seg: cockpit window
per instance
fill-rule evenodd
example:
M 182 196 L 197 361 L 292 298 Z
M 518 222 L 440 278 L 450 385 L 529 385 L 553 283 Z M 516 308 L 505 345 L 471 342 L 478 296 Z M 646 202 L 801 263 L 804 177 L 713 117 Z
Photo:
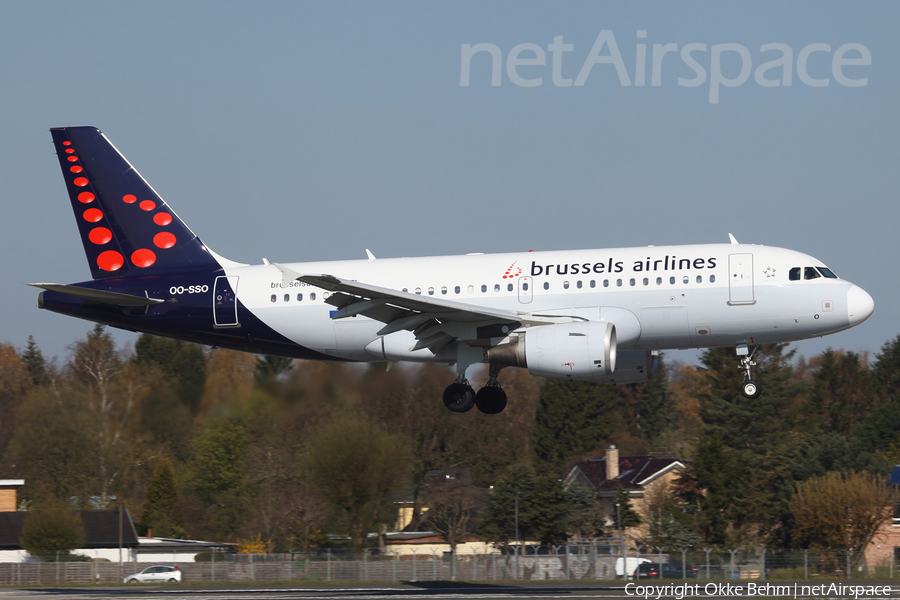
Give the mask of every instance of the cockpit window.
M 800 280 L 800 276 L 801 268 L 799 267 L 795 267 L 790 269 L 789 274 L 789 280 L 793 281 L 797 281 Z
M 815 279 L 821 277 L 818 271 L 813 267 L 804 267 L 804 279 L 807 280 Z
M 829 269 L 825 267 L 821 266 L 816 269 L 826 278 L 832 278 L 837 279 L 838 277 Z

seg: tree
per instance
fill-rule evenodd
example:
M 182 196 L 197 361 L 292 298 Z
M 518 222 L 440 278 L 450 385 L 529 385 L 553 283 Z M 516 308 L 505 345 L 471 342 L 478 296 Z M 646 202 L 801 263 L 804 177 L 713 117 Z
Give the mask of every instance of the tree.
M 413 459 L 406 439 L 399 435 L 389 433 L 379 424 L 354 416 L 343 416 L 315 431 L 308 441 L 306 451 L 306 470 L 309 484 L 322 500 L 334 508 L 337 522 L 350 537 L 352 546 L 356 551 L 365 548 L 367 537 L 377 524 L 388 521 L 386 494 L 408 483 Z
M 51 387 L 45 386 L 34 389 L 24 401 L 18 415 L 17 426 L 4 456 L 5 472 L 26 480 L 23 497 L 35 501 L 47 500 L 51 497 L 67 502 L 76 497 L 78 506 L 86 506 L 89 498 L 96 493 L 98 468 L 95 439 L 99 434 L 99 425 L 91 414 L 85 392 L 68 386 Z
M 513 468 L 495 486 L 490 495 L 477 532 L 479 539 L 495 544 L 508 546 L 510 539 L 515 539 L 516 527 L 516 504 L 518 504 L 518 527 L 519 539 L 538 539 L 543 544 L 560 544 L 568 538 L 567 526 L 570 507 L 567 496 L 558 479 L 538 476 L 530 467 L 522 465 Z
M 146 368 L 155 368 L 157 376 L 172 388 L 181 404 L 185 405 L 194 415 L 198 410 L 206 379 L 206 358 L 201 347 L 195 344 L 145 333 L 140 336 L 135 344 L 134 364 Z
M 614 386 L 618 399 L 619 411 L 623 425 L 633 435 L 652 443 L 658 441 L 664 432 L 672 428 L 675 423 L 675 400 L 669 388 L 666 363 L 660 355 L 656 374 L 646 382 L 630 384 L 621 384 Z
M 867 545 L 880 525 L 890 517 L 891 511 L 898 498 L 898 493 L 875 474 L 854 472 L 844 473 L 830 472 L 821 477 L 814 477 L 798 485 L 790 506 L 796 526 L 796 539 L 807 547 L 845 549 L 854 548 L 861 549 Z
M 425 518 L 428 530 L 438 534 L 455 551 L 457 544 L 464 542 L 469 531 L 469 527 L 478 512 L 484 504 L 486 497 L 485 491 L 472 485 L 471 475 L 465 470 L 451 472 L 439 471 L 432 472 L 425 477 L 426 488 L 424 503 L 428 508 Z
M 611 510 L 613 511 L 612 518 L 614 527 L 617 529 L 636 527 L 642 524 L 643 520 L 638 512 L 634 510 L 631 504 L 630 494 L 626 488 L 620 486 L 616 490 L 613 506 Z
M 569 487 L 566 491 L 569 508 L 567 531 L 570 537 L 591 538 L 605 536 L 604 528 L 607 516 L 603 510 L 602 505 L 594 489 L 587 485 L 576 484 Z
M 5 344 L 0 344 L 0 454 L 5 449 L 15 430 L 15 415 L 24 398 L 34 385 L 32 376 L 28 369 L 28 365 L 20 358 L 13 347 Z
M 703 429 L 695 455 L 699 485 L 708 491 L 701 510 L 701 525 L 709 543 L 725 543 L 729 529 L 733 538 L 750 525 L 767 530 L 775 527 L 782 513 L 772 508 L 778 501 L 780 480 L 773 477 L 771 456 L 777 455 L 793 425 L 787 414 L 805 388 L 804 382 L 794 382 L 790 361 L 794 352 L 785 352 L 786 344 L 766 344 L 758 347 L 754 356 L 757 363 L 755 379 L 759 382 L 763 391 L 758 398 L 746 398 L 741 393 L 742 373 L 738 370 L 733 348 L 710 348 L 703 353 L 701 359 L 704 366 L 703 389 L 700 400 Z
M 157 536 L 166 537 L 184 537 L 184 528 L 178 505 L 178 493 L 175 480 L 175 474 L 171 461 L 165 457 L 159 458 L 147 488 L 145 501 L 139 526 L 143 534 L 149 535 L 151 529 Z
M 247 505 L 247 488 L 243 468 L 248 441 L 243 420 L 232 416 L 223 416 L 211 421 L 194 442 L 195 454 L 189 468 L 187 487 L 196 494 L 203 508 L 205 520 L 219 536 L 235 537 L 240 531 Z
M 25 521 L 22 531 L 20 542 L 21 546 L 30 554 L 46 561 L 55 560 L 59 553 L 69 554 L 72 550 L 82 547 L 84 540 L 84 528 L 79 516 L 70 509 L 63 501 L 47 498 L 36 506 Z
M 21 358 L 32 379 L 33 385 L 43 385 L 49 381 L 49 375 L 47 371 L 47 363 L 35 341 L 33 336 L 29 335 L 26 347 L 22 353 Z
M 538 460 L 538 472 L 559 477 L 567 458 L 584 454 L 599 447 L 617 428 L 619 422 L 616 390 L 613 386 L 588 382 L 553 379 L 547 379 L 540 388 L 540 399 L 536 414 L 533 435 L 533 448 Z
M 819 356 L 818 367 L 812 377 L 812 383 L 808 399 L 803 408 L 804 428 L 810 431 L 821 429 L 847 435 L 870 409 L 875 398 L 873 379 L 868 369 L 860 360 L 860 356 L 853 352 L 835 351 L 829 348 Z

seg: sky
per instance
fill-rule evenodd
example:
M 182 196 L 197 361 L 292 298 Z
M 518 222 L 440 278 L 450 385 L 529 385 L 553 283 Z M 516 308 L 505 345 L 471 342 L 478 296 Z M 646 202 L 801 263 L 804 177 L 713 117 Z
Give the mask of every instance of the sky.
M 32 334 L 45 355 L 61 357 L 93 324 L 39 310 L 31 282 L 78 282 L 90 277 L 49 135 L 50 127 L 88 125 L 99 127 L 209 247 L 224 257 L 250 263 L 364 258 L 366 247 L 379 257 L 726 242 L 730 231 L 741 242 L 791 248 L 812 255 L 874 296 L 876 314 L 855 329 L 792 346 L 808 358 L 829 347 L 874 353 L 900 333 L 900 279 L 889 268 L 897 257 L 900 76 L 900 4 L 825 2 L 468 2 L 436 3 L 163 1 L 66 3 L 38 1 L 5 3 L 0 28 L 1 175 L 5 184 L 0 236 L 0 302 L 4 308 L 0 340 L 21 349 Z M 116 332 L 117 342 L 134 342 L 136 334 Z

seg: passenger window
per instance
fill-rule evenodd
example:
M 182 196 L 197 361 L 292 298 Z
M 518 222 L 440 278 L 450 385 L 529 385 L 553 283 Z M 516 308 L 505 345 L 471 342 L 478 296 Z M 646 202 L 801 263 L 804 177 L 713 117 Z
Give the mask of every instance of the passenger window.
M 441 289 L 441 291 L 442 295 L 446 295 L 448 291 L 448 288 L 445 286 L 444 285 Z
M 683 282 L 684 284 L 688 284 L 689 282 L 689 278 L 688 276 L 684 276 L 683 278 Z
M 522 282 L 522 287 L 523 291 L 527 291 L 529 287 L 527 282 L 523 283 Z
M 474 286 L 470 285 L 467 288 L 467 292 L 470 294 L 474 293 Z
M 645 286 L 649 285 L 649 279 L 647 278 L 643 278 L 643 285 Z
M 315 301 L 316 299 L 316 294 L 314 293 L 310 293 L 310 299 L 311 301 Z
M 299 302 L 303 300 L 303 295 L 302 293 L 298 293 L 297 296 L 297 301 Z
M 549 282 L 544 282 L 543 287 L 544 290 L 549 290 Z
M 276 302 L 276 300 L 277 298 L 275 294 L 272 294 L 270 299 L 272 303 Z
M 460 286 L 455 286 L 454 290 L 455 294 L 459 294 L 461 293 L 461 289 Z
M 434 295 L 434 289 L 433 287 L 429 287 L 428 290 L 428 295 Z
M 616 285 L 618 286 L 616 287 L 621 287 L 623 283 L 622 279 L 617 279 Z
M 563 284 L 563 288 L 565 289 L 569 289 L 569 283 L 568 281 L 564 281 Z
M 669 283 L 673 285 L 675 284 L 675 277 L 673 276 L 671 276 L 669 280 Z
M 487 291 L 487 286 L 483 284 L 481 287 L 481 291 L 482 293 L 486 293 Z M 499 286 L 495 286 L 495 291 L 499 290 Z
M 514 288 L 513 284 L 510 283 L 509 285 L 508 283 L 507 290 L 510 292 L 512 292 Z
M 404 288 L 406 287 L 402 288 L 402 292 L 407 293 L 408 293 L 408 288 Z
M 821 267 L 817 267 L 818 271 L 826 278 L 832 278 L 837 279 L 838 277 L 829 269 L 825 267 L 819 266 Z
M 603 282 L 603 287 L 609 287 L 609 280 L 607 279 L 606 278 Z
M 499 284 L 495 284 L 494 287 L 494 292 L 500 292 L 500 288 L 501 289 Z
M 421 288 L 417 287 L 415 290 L 415 294 L 420 295 L 421 295 Z
M 579 289 L 583 288 L 582 287 L 582 281 L 580 280 L 576 282 L 576 287 Z
M 716 280 L 715 275 L 710 275 L 709 280 L 710 283 L 715 283 Z
M 800 280 L 800 274 L 801 268 L 799 267 L 795 267 L 790 269 L 789 274 L 789 280 L 792 281 L 796 281 Z
M 804 267 L 804 280 L 810 280 L 821 277 L 814 267 Z
M 596 286 L 596 282 L 595 280 L 591 280 L 590 282 L 590 286 L 591 288 L 595 288 Z
M 289 294 L 285 294 L 284 296 L 284 300 L 285 302 L 289 302 L 290 298 Z
M 631 278 L 629 282 L 630 286 L 635 286 L 636 282 L 637 281 L 633 278 Z
M 702 276 L 698 275 L 696 278 L 696 282 L 698 283 L 702 283 Z
M 657 277 L 656 282 L 657 285 L 661 285 L 663 281 L 661 277 Z

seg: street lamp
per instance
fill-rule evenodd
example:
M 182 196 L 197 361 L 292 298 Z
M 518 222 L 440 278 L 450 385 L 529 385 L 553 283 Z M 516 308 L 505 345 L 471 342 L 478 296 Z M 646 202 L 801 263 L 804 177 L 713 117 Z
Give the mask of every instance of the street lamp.
M 519 569 L 519 535 L 518 518 L 519 496 L 521 492 L 517 490 L 515 500 L 515 536 L 516 540 L 515 557 L 515 575 L 514 579 L 518 579 Z

